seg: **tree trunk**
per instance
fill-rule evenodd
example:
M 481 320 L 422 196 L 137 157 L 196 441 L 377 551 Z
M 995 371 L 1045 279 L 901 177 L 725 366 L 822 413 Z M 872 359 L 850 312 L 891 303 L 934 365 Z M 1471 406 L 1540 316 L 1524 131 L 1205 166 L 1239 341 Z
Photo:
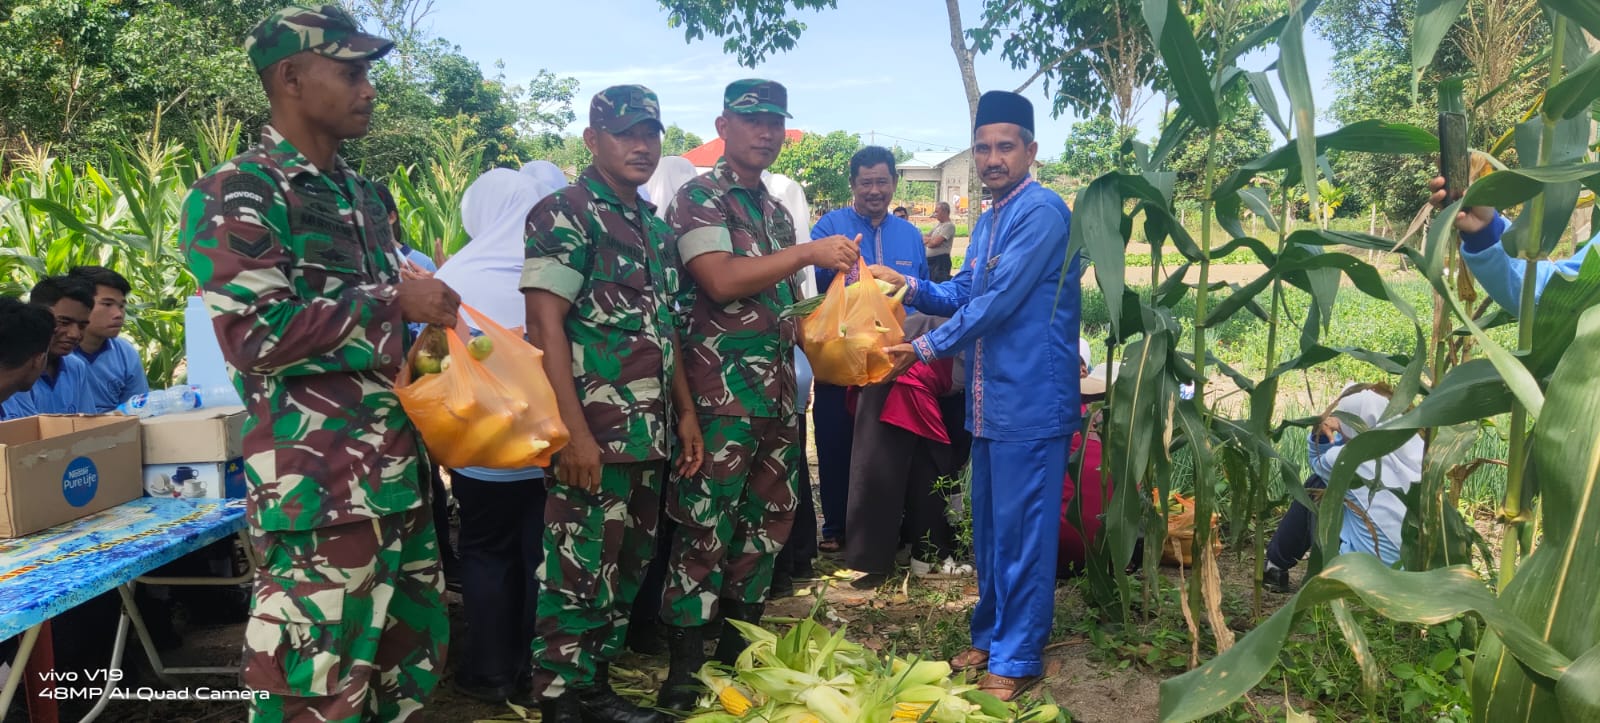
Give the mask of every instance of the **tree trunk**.
M 974 51 L 966 44 L 958 0 L 946 0 L 951 47 L 956 59 L 969 105 L 969 129 L 975 121 L 979 98 L 981 94 L 975 73 L 974 60 Z M 969 179 L 967 191 L 969 225 L 981 209 L 980 177 L 977 169 L 975 155 L 970 155 L 969 160 Z

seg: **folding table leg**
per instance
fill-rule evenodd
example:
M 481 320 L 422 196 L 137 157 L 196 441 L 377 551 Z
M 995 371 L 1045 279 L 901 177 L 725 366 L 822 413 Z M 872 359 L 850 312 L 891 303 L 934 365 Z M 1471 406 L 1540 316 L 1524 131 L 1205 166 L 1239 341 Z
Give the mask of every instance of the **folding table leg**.
M 21 638 L 18 650 L 12 664 L 12 670 L 3 687 L 0 691 L 0 721 L 9 709 L 20 684 L 27 675 L 26 666 L 44 623 L 28 628 Z
M 117 590 L 122 599 L 123 615 L 123 622 L 131 622 L 150 663 L 152 672 L 167 686 L 175 688 L 179 685 L 170 675 L 163 663 L 135 602 L 132 583 L 117 586 Z
M 124 654 L 130 620 L 129 615 L 125 609 L 120 616 L 110 662 L 104 682 L 105 688 L 95 706 L 81 719 L 79 723 L 91 723 L 105 710 L 117 686 L 120 681 L 110 680 L 109 671 L 120 669 Z

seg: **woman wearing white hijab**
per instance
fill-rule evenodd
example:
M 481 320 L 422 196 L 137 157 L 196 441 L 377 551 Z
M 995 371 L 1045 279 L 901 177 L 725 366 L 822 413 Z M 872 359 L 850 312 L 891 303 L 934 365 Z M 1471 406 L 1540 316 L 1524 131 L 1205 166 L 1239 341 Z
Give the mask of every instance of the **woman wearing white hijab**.
M 1400 496 L 1421 479 L 1424 443 L 1420 436 L 1413 435 L 1401 448 L 1379 459 L 1361 464 L 1356 471 L 1360 479 L 1376 481 L 1383 488 L 1375 491 L 1358 484 L 1345 494 L 1340 552 L 1365 552 L 1376 556 L 1389 566 L 1399 559 L 1405 504 Z M 1361 432 L 1334 413 L 1342 413 L 1359 419 L 1366 429 L 1380 424 L 1393 392 L 1384 384 L 1351 384 L 1323 416 L 1320 424 L 1308 434 L 1308 454 L 1312 475 L 1305 487 L 1323 489 L 1344 444 Z M 1267 550 L 1264 586 L 1276 592 L 1292 592 L 1288 572 L 1310 548 L 1315 518 L 1310 509 L 1295 501 L 1280 523 Z
M 534 633 L 537 570 L 542 558 L 545 488 L 540 468 L 513 470 L 466 468 L 452 471 L 452 491 L 459 504 L 460 525 L 459 548 L 463 595 L 468 628 L 453 685 L 463 694 L 485 702 L 502 703 L 531 675 L 529 651 Z M 518 288 L 524 259 L 526 216 L 539 201 L 556 189 L 543 180 L 550 174 L 528 173 L 503 168 L 493 169 L 476 179 L 463 196 L 460 212 L 471 242 L 438 270 L 436 276 L 460 290 L 463 301 L 506 328 L 525 327 L 524 297 Z

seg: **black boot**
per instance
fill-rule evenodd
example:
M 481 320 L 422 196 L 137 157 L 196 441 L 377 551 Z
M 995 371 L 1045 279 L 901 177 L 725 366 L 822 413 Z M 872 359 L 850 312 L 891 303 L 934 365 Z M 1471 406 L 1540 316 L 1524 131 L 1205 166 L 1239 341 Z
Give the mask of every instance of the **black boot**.
M 759 625 L 761 618 L 764 613 L 765 603 L 754 604 L 723 600 L 719 603 L 724 619 L 722 633 L 714 657 L 718 661 L 730 667 L 734 666 L 739 656 L 749 644 L 742 634 L 727 620 L 736 620 L 753 625 Z
M 682 711 L 693 711 L 704 688 L 696 676 L 705 660 L 704 647 L 704 626 L 686 627 L 667 625 L 665 629 L 669 661 L 669 672 L 657 697 L 657 707 L 665 710 Z
M 597 667 L 594 685 L 588 687 L 574 690 L 584 721 L 595 723 L 664 723 L 667 719 L 661 714 L 655 711 L 642 708 L 624 699 L 615 692 L 609 683 L 609 663 L 600 663 Z
M 569 691 L 558 698 L 542 700 L 538 706 L 541 714 L 540 719 L 542 723 L 585 723 L 581 708 L 579 698 L 574 691 Z

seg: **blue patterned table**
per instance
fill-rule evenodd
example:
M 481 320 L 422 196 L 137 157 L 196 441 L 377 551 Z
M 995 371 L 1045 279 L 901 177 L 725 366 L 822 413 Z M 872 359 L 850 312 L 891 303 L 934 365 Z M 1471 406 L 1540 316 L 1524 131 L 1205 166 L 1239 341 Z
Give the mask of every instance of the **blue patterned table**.
M 0 540 L 0 641 L 26 632 L 11 678 L 0 695 L 0 711 L 4 711 L 13 695 L 38 627 L 48 620 L 99 595 L 114 590 L 126 592 L 130 583 L 152 570 L 243 530 L 246 526 L 244 500 L 143 498 L 24 537 Z

